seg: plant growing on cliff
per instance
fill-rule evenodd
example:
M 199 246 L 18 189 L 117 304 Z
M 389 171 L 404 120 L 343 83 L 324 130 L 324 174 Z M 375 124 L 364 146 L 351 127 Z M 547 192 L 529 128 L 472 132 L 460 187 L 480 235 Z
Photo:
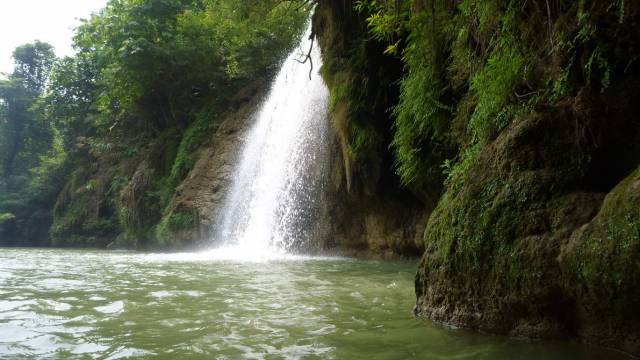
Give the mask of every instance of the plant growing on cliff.
M 14 215 L 10 213 L 0 213 L 0 224 L 1 224 L 5 222 L 10 220 L 15 219 L 15 215 Z
M 442 162 L 449 158 L 449 174 L 456 163 L 463 163 L 467 157 L 464 149 L 489 142 L 516 118 L 534 111 L 537 105 L 546 101 L 558 101 L 563 97 L 574 95 L 578 88 L 585 85 L 603 91 L 610 86 L 615 69 L 612 47 L 601 39 L 622 27 L 630 8 L 624 1 L 614 1 L 609 4 L 595 4 L 563 2 L 541 4 L 522 0 L 498 1 L 465 0 L 451 3 L 426 0 L 415 0 L 403 2 L 360 0 L 355 3 L 355 9 L 365 16 L 372 37 L 389 45 L 387 54 L 401 57 L 406 67 L 401 81 L 400 98 L 392 113 L 394 120 L 394 137 L 391 144 L 395 153 L 397 173 L 406 186 L 422 188 L 432 185 L 432 178 L 439 182 Z M 617 12 L 617 22 L 605 29 L 594 20 L 600 15 Z M 627 68 L 638 59 L 630 59 Z
M 180 240 L 176 238 L 176 235 L 180 230 L 191 229 L 198 224 L 193 214 L 179 211 L 176 211 L 167 216 L 164 217 L 157 227 L 155 233 L 156 243 L 163 246 L 179 244 Z

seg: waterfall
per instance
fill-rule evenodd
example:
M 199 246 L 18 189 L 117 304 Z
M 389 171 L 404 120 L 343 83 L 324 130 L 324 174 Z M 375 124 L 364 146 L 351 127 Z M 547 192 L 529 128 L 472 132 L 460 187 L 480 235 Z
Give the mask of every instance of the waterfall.
M 310 74 L 310 62 L 303 63 L 312 44 L 310 25 L 297 47 L 283 63 L 264 102 L 255 115 L 254 122 L 245 140 L 232 180 L 232 184 L 214 232 L 214 242 L 222 246 L 216 251 L 229 251 L 243 258 L 266 257 L 285 254 L 307 244 L 315 234 L 319 224 L 321 188 L 326 174 L 324 165 L 327 151 L 328 122 L 327 118 L 328 90 L 318 72 L 321 65 L 320 51 L 316 45 L 310 54 L 314 68 Z

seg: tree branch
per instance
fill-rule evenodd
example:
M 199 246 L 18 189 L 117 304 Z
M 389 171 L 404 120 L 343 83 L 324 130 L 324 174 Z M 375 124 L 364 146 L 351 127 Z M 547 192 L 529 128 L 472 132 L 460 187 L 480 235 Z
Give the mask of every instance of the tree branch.
M 310 47 L 308 52 L 303 61 L 297 59 L 293 59 L 296 61 L 301 64 L 305 64 L 308 60 L 310 63 L 309 80 L 313 79 L 312 78 L 313 66 L 313 61 L 311 55 L 313 49 L 315 37 L 315 35 L 312 30 L 312 32 L 309 38 L 311 41 Z

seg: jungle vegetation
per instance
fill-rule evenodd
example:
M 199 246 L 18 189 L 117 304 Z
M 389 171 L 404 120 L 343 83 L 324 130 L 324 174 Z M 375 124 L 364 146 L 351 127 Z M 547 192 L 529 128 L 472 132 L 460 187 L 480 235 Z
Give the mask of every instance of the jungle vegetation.
M 106 246 L 105 239 L 121 234 L 119 240 L 123 246 L 134 246 L 156 237 L 154 233 L 173 190 L 194 164 L 194 153 L 209 137 L 218 115 L 232 105 L 234 96 L 241 88 L 269 80 L 302 31 L 309 15 L 309 8 L 303 3 L 275 0 L 111 0 L 104 9 L 85 20 L 76 30 L 73 42 L 76 55 L 57 59 L 51 45 L 37 41 L 17 48 L 14 53 L 15 70 L 0 82 L 0 245 Z

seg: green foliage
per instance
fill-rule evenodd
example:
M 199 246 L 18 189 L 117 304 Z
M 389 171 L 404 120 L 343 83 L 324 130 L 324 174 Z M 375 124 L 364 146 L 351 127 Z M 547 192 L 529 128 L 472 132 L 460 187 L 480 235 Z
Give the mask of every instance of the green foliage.
M 211 137 L 214 123 L 211 121 L 216 111 L 204 111 L 198 115 L 196 120 L 185 132 L 178 147 L 176 156 L 171 168 L 169 178 L 169 183 L 171 187 L 177 186 L 180 181 L 185 178 L 188 173 L 193 167 L 197 159 L 196 152 L 205 141 Z
M 469 128 L 475 141 L 484 142 L 493 134 L 503 129 L 513 118 L 519 106 L 515 100 L 515 92 L 523 77 L 524 60 L 519 54 L 511 49 L 509 53 L 492 55 L 480 72 L 474 75 L 471 81 L 471 90 L 477 99 L 477 104 L 469 122 Z
M 50 70 L 55 60 L 55 55 L 53 48 L 50 44 L 41 42 L 36 40 L 34 43 L 27 44 L 20 46 L 13 51 L 13 56 L 15 64 L 12 76 L 16 78 L 20 78 L 23 82 L 25 87 L 33 94 L 40 94 L 44 91 Z
M 314 23 L 319 36 L 318 40 L 323 52 L 323 62 L 321 73 L 330 90 L 329 102 L 331 125 L 338 136 L 343 170 L 335 173 L 334 183 L 353 193 L 363 191 L 371 193 L 388 191 L 390 187 L 378 186 L 387 181 L 395 181 L 389 167 L 390 158 L 388 154 L 389 136 L 392 126 L 388 114 L 397 97 L 398 89 L 397 81 L 403 66 L 398 59 L 384 55 L 386 44 L 368 32 L 366 26 L 362 26 L 362 15 L 351 11 L 342 12 L 340 8 L 329 2 L 320 2 L 315 10 Z M 361 11 L 369 11 L 368 5 L 361 1 Z M 372 6 L 371 11 L 375 11 L 378 7 Z
M 423 64 L 422 66 L 415 64 L 401 81 L 401 95 L 399 103 L 394 109 L 393 114 L 396 118 L 394 125 L 395 134 L 392 144 L 395 150 L 398 174 L 405 185 L 413 184 L 424 185 L 424 179 L 437 177 L 437 164 L 433 164 L 428 159 L 432 157 L 438 159 L 444 156 L 441 152 L 445 151 L 446 134 L 451 116 L 451 108 L 440 101 L 442 92 L 435 84 L 439 83 L 438 77 L 432 69 L 424 69 L 429 65 Z
M 10 213 L 0 213 L 0 224 L 1 224 L 5 222 L 10 220 L 15 219 L 15 215 L 14 215 Z
M 75 151 L 74 147 L 79 143 L 78 139 L 92 136 L 96 132 L 95 125 L 98 114 L 95 99 L 99 90 L 97 79 L 99 72 L 96 53 L 82 53 L 72 57 L 66 57 L 57 61 L 52 68 L 47 92 L 39 101 L 35 110 L 45 119 L 51 120 L 55 123 L 57 130 L 63 139 L 65 151 Z
M 240 83 L 273 70 L 273 66 L 291 46 L 293 39 L 299 35 L 306 17 L 305 12 L 292 10 L 285 4 L 274 0 L 263 2 L 172 0 L 148 1 L 111 1 L 104 10 L 81 26 L 75 39 L 81 57 L 93 53 L 100 67 L 98 82 L 102 90 L 96 100 L 102 114 L 101 121 L 106 126 L 121 125 L 130 120 L 130 114 L 140 115 L 140 104 L 146 104 L 145 112 L 152 112 L 148 118 L 135 117 L 158 130 L 173 124 L 187 124 L 192 109 L 202 104 L 203 100 L 228 98 Z
M 46 153 L 40 156 L 39 163 L 35 168 L 30 169 L 30 176 L 31 180 L 30 187 L 33 189 L 43 189 L 60 183 L 59 179 L 61 176 L 60 172 L 63 168 L 64 163 L 66 159 L 67 154 L 64 150 L 63 144 L 63 140 L 58 131 L 54 129 L 54 136 L 50 150 Z
M 129 247 L 144 246 L 178 186 L 194 165 L 198 150 L 211 136 L 220 113 L 235 105 L 234 95 L 251 82 L 262 82 L 274 74 L 282 58 L 290 51 L 308 19 L 309 6 L 276 0 L 260 1 L 208 0 L 110 0 L 105 8 L 81 24 L 74 37 L 75 56 L 55 60 L 50 45 L 38 42 L 18 47 L 14 54 L 16 69 L 9 79 L 0 82 L 0 213 L 13 213 L 19 221 L 19 233 L 8 236 L 23 238 L 25 219 L 41 214 L 45 217 L 41 226 L 47 228 L 52 221 L 50 232 L 54 244 L 62 246 L 105 246 L 121 234 L 116 245 Z
M 176 242 L 175 236 L 180 230 L 191 229 L 197 224 L 193 214 L 184 212 L 176 211 L 164 217 L 157 227 L 155 234 L 158 245 L 166 246 Z
M 445 60 L 446 56 L 442 44 L 449 35 L 436 29 L 432 29 L 429 25 L 443 26 L 448 15 L 440 10 L 436 12 L 421 9 L 417 11 L 415 2 L 394 3 L 374 1 L 358 1 L 355 9 L 368 16 L 367 23 L 371 34 L 379 41 L 384 41 L 389 44 L 384 53 L 391 56 L 401 55 L 406 65 L 405 74 L 400 83 L 400 99 L 391 112 L 395 118 L 393 140 L 390 145 L 394 148 L 397 172 L 403 184 L 418 189 L 437 187 L 442 178 L 440 168 L 441 163 L 450 151 L 448 128 L 455 108 L 451 106 L 445 78 L 446 70 Z
M 397 55 L 399 51 L 399 47 L 402 40 L 402 36 L 407 22 L 410 17 L 410 9 L 408 6 L 396 5 L 393 12 L 387 11 L 386 2 L 374 0 L 369 1 L 361 0 L 357 0 L 354 7 L 357 12 L 368 15 L 366 22 L 371 33 L 375 39 L 389 43 L 388 47 L 384 50 L 384 54 Z
M 50 145 L 52 132 L 51 126 L 41 118 L 31 109 L 44 89 L 51 66 L 55 58 L 51 45 L 37 41 L 32 44 L 28 44 L 18 47 L 14 52 L 15 67 L 13 72 L 7 80 L 0 81 L 0 107 L 4 110 L 0 112 L 0 145 L 2 165 L 2 174 L 6 182 L 10 183 L 13 176 L 20 176 L 27 172 L 30 167 L 37 165 L 39 155 L 46 151 Z
M 51 214 L 50 210 L 60 183 L 59 175 L 64 157 L 56 130 L 51 121 L 41 114 L 40 109 L 41 97 L 46 85 L 50 69 L 55 59 L 52 48 L 49 44 L 37 42 L 18 47 L 14 52 L 15 69 L 6 80 L 0 80 L 0 213 L 11 213 L 16 219 L 16 226 L 2 234 L 8 239 L 0 239 L 4 244 L 13 244 L 21 238 L 29 239 L 27 244 L 41 245 L 46 234 Z
M 444 161 L 442 166 L 444 174 L 446 177 L 445 184 L 451 193 L 456 194 L 461 191 L 466 180 L 465 177 L 476 160 L 483 146 L 479 143 L 467 148 L 462 151 L 460 162 L 454 162 L 448 159 Z
M 66 240 L 62 237 L 76 230 L 79 230 L 82 226 L 87 215 L 87 208 L 80 202 L 75 202 L 65 209 L 61 216 L 57 217 L 50 231 L 54 239 L 59 239 L 59 242 L 63 242 Z
M 0 121 L 0 159 L 2 162 L 0 170 L 5 183 L 16 172 L 21 172 L 15 168 L 16 164 L 20 165 L 18 158 L 23 149 L 25 141 L 25 134 L 28 124 L 34 123 L 33 115 L 27 110 L 34 100 L 33 97 L 25 87 L 22 79 L 13 76 L 6 80 L 0 81 L 0 93 L 1 105 L 3 109 Z
M 52 133 L 52 129 L 49 124 L 38 118 L 31 108 L 36 101 L 36 95 L 26 88 L 22 78 L 12 76 L 7 80 L 0 82 L 0 99 L 4 104 L 6 110 L 0 120 L 0 161 L 2 162 L 0 171 L 7 182 L 11 182 L 11 177 L 25 174 L 33 166 L 37 165 L 39 155 L 46 151 L 50 145 Z
M 457 163 L 468 161 L 468 149 L 488 143 L 517 118 L 533 112 L 539 103 L 560 101 L 576 94 L 580 88 L 588 87 L 604 93 L 613 83 L 615 74 L 619 77 L 640 58 L 631 56 L 624 62 L 619 60 L 613 41 L 633 42 L 633 35 L 628 34 L 629 24 L 624 21 L 638 8 L 624 1 L 615 1 L 593 4 L 586 2 L 559 2 L 550 7 L 523 0 L 495 1 L 464 0 L 454 3 L 420 0 L 400 2 L 373 0 L 358 0 L 354 9 L 365 16 L 371 37 L 388 45 L 386 55 L 401 57 L 407 68 L 401 80 L 400 100 L 393 109 L 394 133 L 392 144 L 395 154 L 397 172 L 403 184 L 415 188 L 431 187 L 443 178 L 440 174 L 444 166 L 448 176 L 465 168 L 464 163 L 456 170 Z

